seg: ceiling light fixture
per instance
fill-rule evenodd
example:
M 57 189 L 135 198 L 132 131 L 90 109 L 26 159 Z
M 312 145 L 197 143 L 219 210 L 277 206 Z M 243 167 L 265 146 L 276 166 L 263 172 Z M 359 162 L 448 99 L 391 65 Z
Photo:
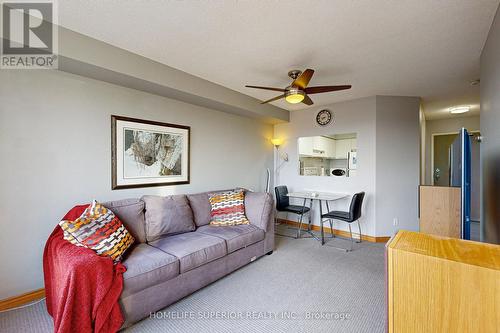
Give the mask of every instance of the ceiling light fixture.
M 290 87 L 285 93 L 285 99 L 288 103 L 292 104 L 296 104 L 300 103 L 304 100 L 305 96 L 305 92 L 295 87 Z
M 470 111 L 470 106 L 457 106 L 459 107 L 455 107 L 449 108 L 449 112 L 452 114 L 460 114 L 465 113 Z
M 272 102 L 285 98 L 286 102 L 293 104 L 302 103 L 309 106 L 314 104 L 310 97 L 307 95 L 351 89 L 351 85 L 323 86 L 307 87 L 314 73 L 314 69 L 307 69 L 303 72 L 299 70 L 293 70 L 288 73 L 288 75 L 293 81 L 289 86 L 283 89 L 281 88 L 247 85 L 246 87 L 265 90 L 278 91 L 282 94 L 262 102 L 260 104 L 264 104 Z

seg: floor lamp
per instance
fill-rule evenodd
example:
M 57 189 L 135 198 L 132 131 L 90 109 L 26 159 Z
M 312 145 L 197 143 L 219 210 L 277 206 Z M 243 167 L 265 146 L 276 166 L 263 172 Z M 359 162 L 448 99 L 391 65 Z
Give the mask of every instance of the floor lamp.
M 271 141 L 272 143 L 276 149 L 274 168 L 274 186 L 280 185 L 278 183 L 279 179 L 278 178 L 279 169 L 282 165 L 279 165 L 280 158 L 281 158 L 285 161 L 288 161 L 288 157 L 285 153 L 281 156 L 280 151 L 280 147 L 283 143 L 284 140 L 279 138 L 273 138 Z
M 271 141 L 274 146 L 276 149 L 276 154 L 274 166 L 274 186 L 280 185 L 278 183 L 279 179 L 278 178 L 279 170 L 283 164 L 284 163 L 288 161 L 288 155 L 285 153 L 281 153 L 279 148 L 283 143 L 284 139 L 274 138 Z M 276 226 L 280 224 L 281 223 L 278 223 L 277 211 L 275 211 L 275 224 Z M 286 237 L 293 237 L 288 235 L 276 233 L 276 231 L 275 230 L 275 234 Z M 281 158 L 283 161 L 283 163 L 279 164 L 280 160 Z M 268 171 L 268 176 L 269 174 L 269 169 Z

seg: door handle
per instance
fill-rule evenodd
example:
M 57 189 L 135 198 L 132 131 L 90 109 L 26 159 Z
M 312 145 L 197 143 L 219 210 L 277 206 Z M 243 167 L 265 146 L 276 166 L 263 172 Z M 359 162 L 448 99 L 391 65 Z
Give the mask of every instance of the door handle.
M 434 177 L 435 181 L 438 181 L 440 179 L 441 175 L 440 172 L 441 174 L 441 170 L 438 168 L 436 168 L 434 172 Z

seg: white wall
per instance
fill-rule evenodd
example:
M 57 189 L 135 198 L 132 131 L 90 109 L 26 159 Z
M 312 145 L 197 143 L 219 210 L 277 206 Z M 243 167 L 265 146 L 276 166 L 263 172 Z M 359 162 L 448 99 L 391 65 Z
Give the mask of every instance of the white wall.
M 260 104 L 259 100 L 233 90 L 150 59 L 66 28 L 58 26 L 58 42 L 59 70 L 138 90 L 147 92 L 207 108 L 260 119 L 271 124 L 289 120 L 289 112 L 271 104 Z
M 275 125 L 274 135 L 278 138 L 286 140 L 281 150 L 289 154 L 289 161 L 284 164 L 279 173 L 279 183 L 288 186 L 289 191 L 312 190 L 352 193 L 366 191 L 361 222 L 362 233 L 371 236 L 391 236 L 396 229 L 406 228 L 412 230 L 418 230 L 417 201 L 420 165 L 419 144 L 420 137 L 419 122 L 419 99 L 414 97 L 375 96 L 299 111 L 292 111 L 290 123 Z M 347 177 L 300 176 L 297 149 L 297 139 L 304 136 L 327 135 L 357 132 L 357 145 L 358 169 L 355 177 Z M 316 124 L 315 119 L 317 112 L 325 108 L 333 112 L 333 124 L 323 127 Z M 331 210 L 349 210 L 350 197 L 330 206 Z M 319 225 L 319 210 L 316 202 L 313 211 L 313 223 Z M 346 223 L 336 222 L 334 228 L 348 231 Z M 400 225 L 396 227 L 392 226 L 392 217 L 399 217 Z M 302 201 L 296 200 L 295 204 L 302 204 Z M 290 219 L 296 218 L 293 214 Z
M 470 131 L 480 131 L 480 116 L 471 116 L 467 117 L 454 117 L 445 119 L 433 120 L 426 120 L 425 149 L 425 185 L 432 185 L 432 150 L 432 137 L 434 134 L 457 133 L 463 127 Z
M 500 7 L 498 8 L 485 45 L 481 55 L 481 89 L 480 93 L 481 97 L 481 132 L 483 139 L 481 146 L 482 209 L 481 222 L 481 240 L 492 243 L 500 244 L 500 207 L 498 203 L 500 195 L 500 174 L 499 170 L 500 160 L 500 53 Z
M 289 161 L 284 164 L 280 171 L 279 178 L 280 184 L 288 185 L 289 191 L 297 191 L 307 189 L 319 191 L 328 191 L 352 193 L 365 190 L 366 194 L 361 222 L 362 234 L 375 235 L 375 108 L 375 97 L 370 97 L 299 111 L 292 111 L 290 117 L 290 123 L 274 125 L 275 137 L 286 140 L 281 149 L 289 155 Z M 357 133 L 358 168 L 356 177 L 335 177 L 299 176 L 299 164 L 297 148 L 298 137 L 322 135 L 340 134 Z M 315 119 L 318 111 L 326 108 L 333 112 L 333 124 L 323 127 L 317 125 Z M 350 198 L 341 200 L 330 206 L 331 210 L 336 209 L 347 210 L 350 202 Z M 317 202 L 312 215 L 314 224 L 319 225 L 319 214 Z M 347 230 L 346 224 L 337 222 L 333 227 L 337 229 Z M 290 219 L 297 218 L 290 214 Z M 297 205 L 303 202 L 296 201 Z
M 377 96 L 376 101 L 376 235 L 391 235 L 399 229 L 419 231 L 418 219 L 418 188 L 420 181 L 420 128 L 419 119 L 420 99 L 416 97 Z M 397 226 L 392 222 L 397 218 Z
M 272 167 L 272 145 L 268 142 L 273 133 L 272 126 L 263 124 L 251 119 L 212 110 L 70 74 L 49 70 L 25 70 L 21 71 L 2 71 L 0 78 L 0 169 L 0 208 L 1 215 L 0 250 L 0 299 L 43 287 L 42 256 L 45 241 L 61 217 L 75 204 L 87 203 L 94 198 L 102 201 L 131 197 L 139 197 L 144 194 L 166 194 L 195 192 L 240 186 L 263 190 L 265 181 L 265 167 Z M 186 125 L 191 126 L 191 184 L 186 185 L 111 191 L 111 177 L 110 118 L 112 114 Z

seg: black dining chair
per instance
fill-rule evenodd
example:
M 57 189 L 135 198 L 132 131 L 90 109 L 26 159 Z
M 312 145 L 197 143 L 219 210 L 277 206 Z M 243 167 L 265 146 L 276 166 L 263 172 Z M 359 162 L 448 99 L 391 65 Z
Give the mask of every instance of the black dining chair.
M 310 208 L 305 206 L 305 198 L 303 206 L 295 205 L 290 205 L 287 186 L 275 186 L 276 204 L 276 208 L 277 212 L 283 212 L 292 213 L 298 215 L 299 219 L 299 225 L 297 229 L 297 235 L 295 238 L 300 238 L 300 233 L 302 226 L 303 217 L 305 214 L 309 214 L 309 223 L 311 219 L 310 212 Z M 278 235 L 283 236 L 289 237 L 291 236 L 278 234 Z
M 361 217 L 362 205 L 365 194 L 365 192 L 360 192 L 353 195 L 348 212 L 342 211 L 331 211 L 325 214 L 321 214 L 321 227 L 323 230 L 323 223 L 327 220 L 329 221 L 331 230 L 332 238 L 335 237 L 334 234 L 332 220 L 338 220 L 343 221 L 348 223 L 350 236 L 351 244 L 349 249 L 339 248 L 347 252 L 352 251 L 354 241 L 352 235 L 351 223 L 355 222 L 357 221 L 359 232 L 359 241 L 356 242 L 361 243 L 361 229 L 359 219 Z M 324 237 L 321 242 L 324 243 Z

